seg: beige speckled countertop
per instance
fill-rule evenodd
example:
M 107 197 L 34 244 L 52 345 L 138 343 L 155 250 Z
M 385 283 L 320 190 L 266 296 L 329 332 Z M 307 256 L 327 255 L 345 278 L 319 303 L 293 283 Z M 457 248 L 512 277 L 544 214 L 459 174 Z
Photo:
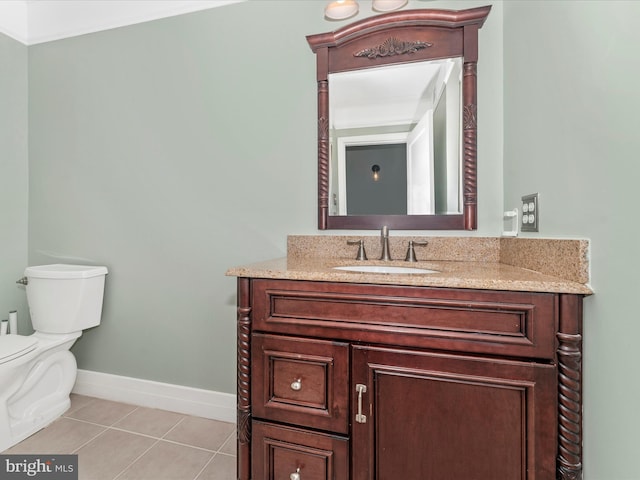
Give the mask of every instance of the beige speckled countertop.
M 533 271 L 500 263 L 445 261 L 427 261 L 408 264 L 402 261 L 383 262 L 377 261 L 365 261 L 361 262 L 345 260 L 312 258 L 306 259 L 294 259 L 281 258 L 228 269 L 227 275 L 241 277 L 339 282 L 439 287 L 522 291 L 582 294 L 587 295 L 593 293 L 586 285 Z M 387 265 L 408 266 L 436 270 L 440 273 L 420 274 L 406 274 L 364 273 L 335 270 L 334 266 L 361 265 Z
M 593 293 L 587 284 L 588 278 L 580 272 L 585 269 L 586 247 L 558 244 L 561 240 L 540 241 L 540 246 L 532 245 L 531 241 L 527 240 L 527 249 L 523 248 L 527 255 L 531 255 L 532 248 L 539 248 L 547 255 L 552 255 L 556 251 L 566 259 L 567 255 L 567 246 L 576 251 L 576 256 L 581 256 L 575 261 L 577 272 L 569 271 L 562 277 L 514 265 L 510 265 L 500 261 L 500 241 L 497 245 L 498 251 L 496 255 L 488 255 L 489 261 L 439 260 L 431 259 L 410 263 L 399 260 L 388 262 L 376 260 L 357 261 L 352 259 L 353 247 L 347 250 L 349 258 L 332 250 L 332 255 L 320 256 L 316 250 L 306 248 L 302 250 L 295 248 L 300 242 L 296 239 L 303 238 L 305 243 L 316 241 L 311 237 L 294 237 L 293 243 L 290 236 L 287 257 L 231 268 L 225 273 L 230 276 L 241 277 L 338 282 L 459 288 L 537 292 L 566 293 L 589 295 Z M 335 270 L 334 267 L 346 265 L 389 265 L 437 270 L 438 273 L 408 274 L 366 273 Z M 486 239 L 477 239 L 481 242 L 486 245 Z M 549 242 L 554 242 L 551 251 Z M 549 258 L 550 263 L 555 263 L 553 258 Z M 449 241 L 453 243 L 457 239 L 453 238 Z M 340 243 L 345 244 L 343 236 Z M 566 242 L 585 242 L 570 240 Z M 466 244 L 470 239 L 463 239 Z M 319 242 L 326 242 L 320 238 Z

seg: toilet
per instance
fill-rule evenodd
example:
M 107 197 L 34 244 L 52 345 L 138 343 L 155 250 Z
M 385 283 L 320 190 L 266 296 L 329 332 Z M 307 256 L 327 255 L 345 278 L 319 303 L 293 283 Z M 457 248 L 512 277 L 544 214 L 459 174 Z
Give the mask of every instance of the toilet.
M 69 350 L 83 330 L 100 325 L 105 277 L 108 271 L 106 267 L 60 264 L 26 267 L 25 276 L 19 283 L 25 283 L 34 334 L 27 336 L 14 334 L 0 335 L 0 453 L 46 426 L 65 412 L 70 406 L 70 394 L 75 382 L 77 371 L 76 359 Z

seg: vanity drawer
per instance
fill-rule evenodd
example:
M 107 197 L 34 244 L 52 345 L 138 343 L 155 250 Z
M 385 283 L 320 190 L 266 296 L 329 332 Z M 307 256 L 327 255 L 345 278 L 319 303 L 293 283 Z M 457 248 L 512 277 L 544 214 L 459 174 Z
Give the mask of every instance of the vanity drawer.
M 347 343 L 259 334 L 253 334 L 252 339 L 252 411 L 253 417 L 298 424 L 303 426 L 342 433 L 348 432 L 348 408 L 349 348 Z
M 311 432 L 296 428 L 272 425 L 254 420 L 252 435 L 252 479 L 275 480 L 297 478 L 293 474 L 298 473 L 300 480 L 340 480 L 349 478 L 349 466 L 348 459 L 349 445 L 347 440 L 333 435 L 328 435 Z
M 555 335 L 558 319 L 557 296 L 553 294 L 524 292 L 509 292 L 482 290 L 446 289 L 419 287 L 259 279 L 252 282 L 253 330 L 281 333 L 415 347 L 538 358 L 554 359 L 555 353 Z

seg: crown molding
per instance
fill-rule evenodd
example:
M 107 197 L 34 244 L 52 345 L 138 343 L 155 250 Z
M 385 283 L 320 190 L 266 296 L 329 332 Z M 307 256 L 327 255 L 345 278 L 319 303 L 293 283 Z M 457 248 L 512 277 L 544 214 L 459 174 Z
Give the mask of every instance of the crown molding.
M 32 45 L 149 21 L 241 2 L 247 0 L 94 0 L 88 1 L 66 0 L 1 0 L 0 5 L 0 32 L 26 45 Z

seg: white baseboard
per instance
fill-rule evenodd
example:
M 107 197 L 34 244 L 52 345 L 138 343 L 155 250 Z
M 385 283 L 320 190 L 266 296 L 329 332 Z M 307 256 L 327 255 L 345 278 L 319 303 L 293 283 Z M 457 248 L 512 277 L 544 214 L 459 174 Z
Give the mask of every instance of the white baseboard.
M 222 421 L 235 423 L 237 414 L 236 405 L 236 396 L 231 394 L 140 379 L 84 370 L 78 370 L 75 385 L 72 392 L 77 394 L 153 408 L 160 409 Z

